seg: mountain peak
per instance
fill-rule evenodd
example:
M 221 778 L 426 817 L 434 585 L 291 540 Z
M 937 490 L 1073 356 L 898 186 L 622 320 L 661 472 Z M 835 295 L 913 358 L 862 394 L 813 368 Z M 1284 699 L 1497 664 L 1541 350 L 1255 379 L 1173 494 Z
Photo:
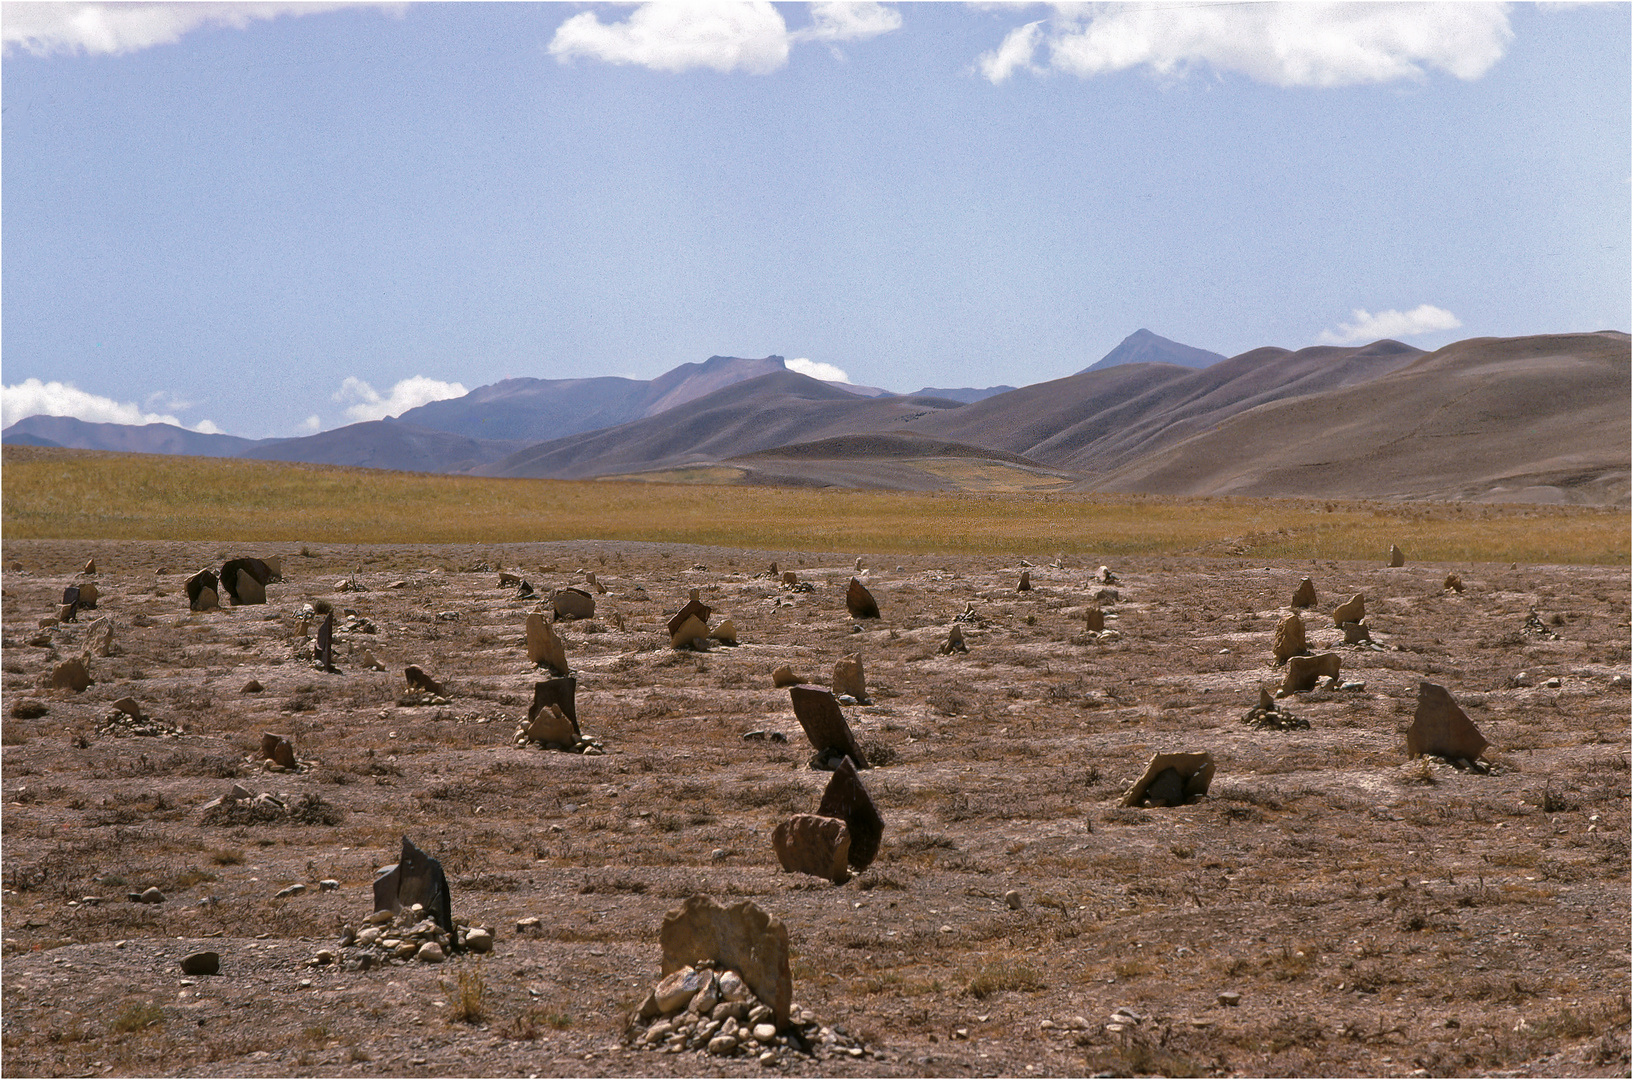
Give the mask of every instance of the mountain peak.
M 1223 355 L 1172 341 L 1141 327 L 1100 360 L 1077 374 L 1133 363 L 1165 363 L 1197 369 L 1204 368 L 1225 359 Z

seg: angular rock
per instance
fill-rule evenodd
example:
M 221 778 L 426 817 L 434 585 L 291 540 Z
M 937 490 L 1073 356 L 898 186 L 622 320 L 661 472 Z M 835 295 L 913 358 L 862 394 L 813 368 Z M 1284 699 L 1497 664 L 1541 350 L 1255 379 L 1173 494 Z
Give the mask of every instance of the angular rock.
M 58 623 L 77 622 L 77 613 L 79 609 L 77 603 L 64 603 L 59 608 L 57 614 L 51 622 Z
M 108 657 L 113 651 L 113 625 L 110 617 L 104 616 L 93 621 L 87 629 L 85 638 L 87 648 L 91 655 L 97 657 Z
M 1463 759 L 1472 762 L 1483 756 L 1490 744 L 1458 705 L 1444 686 L 1420 680 L 1418 699 L 1413 722 L 1406 734 L 1408 756 L 1414 758 L 1427 754 L 1453 760 Z
M 1155 754 L 1150 760 L 1141 776 L 1130 788 L 1119 804 L 1125 807 L 1146 805 L 1147 788 L 1168 770 L 1173 770 L 1180 783 L 1179 794 L 1182 802 L 1206 793 L 1215 772 L 1215 762 L 1209 752 Z M 1179 803 L 1167 803 L 1163 805 L 1179 805 Z M 1171 790 L 1162 794 L 1172 795 Z
M 1120 594 L 1119 590 L 1112 588 L 1102 588 L 1095 591 L 1092 598 L 1097 604 L 1116 604 L 1120 599 Z
M 314 655 L 317 663 L 322 671 L 332 673 L 336 671 L 333 662 L 333 646 L 334 616 L 331 608 L 318 630 Z M 252 600 L 242 602 L 251 603 L 256 602 Z
M 219 607 L 219 584 L 217 576 L 212 570 L 203 569 L 186 580 L 185 587 L 189 599 L 190 609 L 194 611 L 201 611 Z
M 99 591 L 97 585 L 92 582 L 86 582 L 78 586 L 77 606 L 82 609 L 95 609 L 99 598 Z M 64 603 L 68 602 L 65 596 Z
M 1318 602 L 1316 591 L 1312 581 L 1309 577 L 1304 577 L 1293 594 L 1289 606 L 1295 609 L 1312 608 L 1316 606 Z
M 825 790 L 817 811 L 819 815 L 844 820 L 850 835 L 849 864 L 859 870 L 864 869 L 874 860 L 880 848 L 884 826 L 882 818 L 861 781 L 851 760 L 847 758 L 836 769 Z
M 1358 592 L 1349 600 L 1338 606 L 1333 613 L 1333 626 L 1339 627 L 1346 622 L 1360 622 L 1365 616 L 1365 605 L 1364 594 Z
M 80 605 L 81 591 L 79 586 L 67 586 L 62 593 L 61 606 L 71 612 L 76 612 Z
M 55 667 L 49 677 L 48 686 L 53 689 L 69 689 L 76 693 L 82 692 L 93 682 L 86 664 L 82 658 L 72 658 L 62 662 Z
M 297 761 L 291 742 L 287 738 L 271 733 L 262 733 L 261 754 L 264 759 L 269 759 L 279 766 L 292 769 L 296 767 Z
M 839 818 L 809 814 L 796 814 L 776 827 L 772 835 L 773 846 L 783 871 L 809 874 L 842 884 L 849 879 L 848 866 L 851 839 L 847 824 Z
M 88 575 L 92 575 L 98 573 L 94 558 L 88 560 L 81 573 Z
M 542 614 L 536 612 L 529 614 L 526 624 L 527 651 L 529 660 L 537 666 L 545 667 L 564 677 L 570 674 L 563 644 Z
M 148 888 L 136 896 L 140 903 L 154 904 L 163 903 L 166 898 L 161 890 L 155 886 Z
M 234 604 L 265 602 L 264 586 L 271 580 L 271 570 L 262 560 L 250 558 L 240 558 L 227 561 L 223 566 L 219 575 L 221 585 L 226 591 Z M 247 575 L 260 588 L 252 591 L 252 597 L 258 590 L 261 600 L 246 599 L 241 590 L 241 572 Z
M 431 694 L 435 696 L 447 696 L 446 686 L 416 665 L 408 665 L 404 670 L 406 685 L 409 691 Z
M 1404 555 L 1396 545 L 1392 544 L 1389 553 L 1389 567 L 1404 567 L 1405 559 Z
M 1305 628 L 1301 617 L 1294 611 L 1282 619 L 1276 628 L 1273 646 L 1273 653 L 1276 664 L 1280 665 L 1292 657 L 1308 653 Z
M 1118 577 L 1107 566 L 1101 565 L 1094 576 L 1094 580 L 1102 584 L 1110 585 L 1118 583 Z
M 738 644 L 738 633 L 734 620 L 726 619 L 714 629 L 709 632 L 709 637 L 724 644 L 733 645 Z
M 372 650 L 365 649 L 360 661 L 360 666 L 365 669 L 381 671 L 385 671 L 385 665 L 373 654 Z
M 781 573 L 781 581 L 784 586 L 792 586 L 799 583 L 798 575 L 793 570 L 788 570 Z M 776 564 L 772 564 L 774 568 Z
M 558 705 L 549 702 L 530 709 L 527 723 L 522 732 L 525 740 L 548 746 L 571 747 L 576 745 L 580 737 L 575 725 Z
M 266 600 L 266 594 L 264 584 L 259 581 L 245 568 L 240 568 L 237 573 L 237 592 L 233 602 L 240 605 L 249 605 L 264 604 Z
M 708 630 L 705 622 L 695 616 L 688 616 L 671 634 L 671 646 L 675 649 L 692 648 L 696 642 L 702 641 L 706 642 L 708 638 Z
M 533 722 L 536 713 L 553 704 L 570 724 L 573 736 L 580 734 L 576 711 L 576 678 L 566 677 L 535 682 L 533 700 L 528 713 L 528 722 Z
M 703 625 L 703 631 L 692 636 L 697 637 L 706 636 L 708 619 L 712 613 L 712 608 L 702 603 L 697 597 L 697 590 L 693 590 L 693 595 L 685 605 L 667 621 L 667 630 L 672 640 L 677 639 L 689 619 L 694 619 Z M 684 641 L 689 644 L 692 638 L 688 637 Z
M 1368 624 L 1364 620 L 1360 622 L 1345 622 L 1341 626 L 1346 644 L 1370 643 L 1372 640 Z
M 667 975 L 682 968 L 713 960 L 715 968 L 736 970 L 755 995 L 770 1008 L 779 1026 L 787 1022 L 793 995 L 786 926 L 747 899 L 727 907 L 704 895 L 694 895 L 666 915 L 660 934 L 662 953 L 661 974 Z
M 1321 677 L 1329 680 L 1327 689 L 1337 689 L 1340 679 L 1341 658 L 1339 654 L 1330 652 L 1309 656 L 1294 656 L 1287 661 L 1287 670 L 1282 683 L 1277 692 L 1278 697 L 1314 690 Z
M 190 976 L 209 976 L 218 975 L 220 970 L 220 955 L 214 951 L 199 951 L 181 958 L 180 965 L 183 974 Z
M 1104 611 L 1098 606 L 1090 606 L 1086 612 L 1086 628 L 1088 632 L 1099 633 L 1105 629 L 1105 620 Z
M 1464 584 L 1459 574 L 1454 572 L 1448 574 L 1444 580 L 1443 585 L 1443 590 L 1450 591 L 1461 594 L 1464 590 Z
M 834 666 L 831 685 L 834 696 L 849 695 L 861 704 L 870 704 L 866 690 L 863 666 L 859 653 L 851 653 L 841 658 Z
M 846 607 L 851 617 L 859 619 L 877 619 L 881 617 L 877 603 L 869 590 L 853 577 L 849 583 L 846 595 Z
M 115 710 L 137 719 L 143 718 L 143 713 L 138 702 L 132 697 L 127 696 L 113 701 L 112 706 Z
M 783 664 L 774 669 L 771 676 L 774 688 L 782 688 L 798 684 L 800 681 L 789 665 Z
M 789 688 L 795 714 L 813 747 L 820 752 L 830 749 L 855 761 L 860 768 L 867 768 L 868 764 L 857 744 L 833 694 L 829 690 L 816 686 L 799 684 Z
M 383 869 L 374 881 L 374 898 L 376 911 L 396 912 L 419 903 L 451 940 L 456 933 L 451 916 L 450 895 L 445 875 L 439 862 L 422 851 L 404 835 L 398 863 Z
M 575 587 L 569 587 L 556 590 L 551 594 L 551 605 L 558 618 L 585 619 L 593 617 L 597 603 L 590 593 Z
M 242 688 L 240 692 L 244 694 L 254 694 L 263 692 L 265 688 L 257 679 L 250 679 Z
M 714 977 L 712 972 L 695 970 L 691 965 L 685 965 L 666 974 L 654 988 L 653 995 L 659 1014 L 667 1014 L 686 1009 L 694 998 Z
M 1023 570 L 1017 586 L 1017 592 L 1032 591 L 1032 586 L 1029 570 Z
M 950 655 L 954 653 L 967 653 L 968 649 L 962 628 L 955 624 L 950 628 L 947 640 L 938 650 L 942 655 Z

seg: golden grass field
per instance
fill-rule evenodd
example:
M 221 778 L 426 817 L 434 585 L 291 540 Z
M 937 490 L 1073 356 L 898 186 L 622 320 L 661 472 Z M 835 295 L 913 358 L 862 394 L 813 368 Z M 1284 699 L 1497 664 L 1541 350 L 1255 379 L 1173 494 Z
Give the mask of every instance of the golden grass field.
M 921 493 L 613 482 L 494 479 L 229 459 L 120 454 L 7 446 L 0 514 L 5 539 L 168 540 L 358 543 L 501 543 L 579 539 L 688 543 L 746 548 L 971 554 L 1184 554 L 1262 558 L 1377 559 L 1395 543 L 1413 560 L 1616 565 L 1631 559 L 1628 509 L 1487 504 L 1044 494 Z

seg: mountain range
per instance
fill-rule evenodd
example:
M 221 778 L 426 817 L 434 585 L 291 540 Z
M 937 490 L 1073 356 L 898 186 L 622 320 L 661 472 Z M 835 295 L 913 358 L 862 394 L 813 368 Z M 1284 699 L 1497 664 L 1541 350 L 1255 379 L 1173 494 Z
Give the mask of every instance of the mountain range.
M 1616 504 L 1629 501 L 1629 335 L 1620 332 L 1471 339 L 1428 353 L 1388 339 L 1357 348 L 1257 349 L 1227 358 L 1140 330 L 1076 375 L 1030 386 L 923 390 L 905 395 L 813 379 L 788 369 L 782 357 L 709 357 L 648 381 L 609 377 L 569 380 L 509 379 L 387 418 L 293 439 L 250 440 L 159 425 L 92 424 L 65 417 L 30 416 L 6 429 L 2 441 L 135 452 L 229 456 L 511 477 L 635 477 L 643 479 L 917 489 L 1135 491 L 1180 495 L 1448 498 Z

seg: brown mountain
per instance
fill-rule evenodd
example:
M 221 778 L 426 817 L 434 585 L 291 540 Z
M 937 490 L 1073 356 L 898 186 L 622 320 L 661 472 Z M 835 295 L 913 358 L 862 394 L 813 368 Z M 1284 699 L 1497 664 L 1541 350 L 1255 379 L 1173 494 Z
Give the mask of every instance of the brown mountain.
M 423 472 L 464 472 L 516 450 L 518 443 L 475 439 L 392 420 L 361 422 L 304 437 L 275 441 L 248 449 L 234 456 L 267 460 L 316 463 Z
M 1587 334 L 1471 339 L 1453 344 L 1370 381 L 1308 396 L 1270 401 L 1091 480 L 1095 489 L 1173 494 L 1462 499 L 1613 504 L 1628 502 L 1632 434 L 1629 335 L 1617 331 Z

